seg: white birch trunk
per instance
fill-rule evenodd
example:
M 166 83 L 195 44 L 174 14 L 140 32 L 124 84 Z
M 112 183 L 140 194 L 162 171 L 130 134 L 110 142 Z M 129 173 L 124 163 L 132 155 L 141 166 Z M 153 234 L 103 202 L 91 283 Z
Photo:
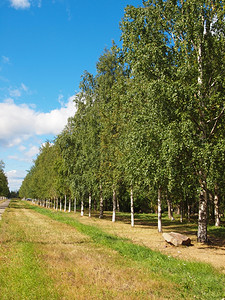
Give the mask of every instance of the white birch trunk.
M 74 213 L 76 213 L 76 196 L 74 199 Z
M 116 199 L 117 211 L 120 212 L 120 208 L 119 199 L 117 197 Z
M 198 79 L 198 83 L 200 88 L 201 88 L 203 79 L 201 78 L 203 77 L 202 74 L 203 73 L 202 70 L 202 47 L 201 42 L 198 49 L 198 59 L 197 57 L 198 63 L 198 74 L 199 72 Z M 199 89 L 199 96 L 201 96 L 201 93 Z
M 134 227 L 134 212 L 133 197 L 133 186 L 131 186 L 131 193 L 130 191 L 131 195 L 130 193 L 131 208 L 131 226 Z
M 66 212 L 67 200 L 67 198 L 65 194 L 65 199 L 64 208 L 64 212 Z
M 214 204 L 214 208 L 215 222 L 215 226 L 218 227 L 220 226 L 220 222 L 219 211 L 219 199 L 216 189 L 215 189 Z
M 71 212 L 71 196 L 69 199 L 69 205 L 68 212 Z
M 57 196 L 56 203 L 56 211 L 58 211 L 58 198 Z
M 198 227 L 197 238 L 198 242 L 202 243 L 206 243 L 208 241 L 207 236 L 207 197 L 205 189 L 202 187 L 200 194 L 199 201 L 199 212 L 198 223 Z
M 183 202 L 181 202 L 180 207 L 180 222 L 183 223 Z
M 161 188 L 159 188 L 158 191 L 158 232 L 161 233 L 162 231 L 162 224 L 161 217 L 162 219 L 161 212 Z
M 91 193 L 89 193 L 89 217 L 91 217 L 91 201 L 92 201 L 91 197 Z
M 113 189 L 113 211 L 112 218 L 112 222 L 115 222 L 116 214 L 116 191 L 114 187 Z
M 192 205 L 188 204 L 188 223 L 190 223 L 191 207 L 191 206 Z
M 60 196 L 60 211 L 62 211 L 62 200 Z
M 172 222 L 174 220 L 173 213 L 172 205 L 170 199 L 167 198 L 168 212 L 168 217 Z
M 171 206 L 170 201 L 171 200 L 167 199 L 168 213 L 168 217 L 171 221 Z
M 84 216 L 84 203 L 82 199 L 81 202 L 81 216 Z
M 99 217 L 100 219 L 103 218 L 103 196 L 102 189 L 102 185 L 100 182 L 100 212 Z

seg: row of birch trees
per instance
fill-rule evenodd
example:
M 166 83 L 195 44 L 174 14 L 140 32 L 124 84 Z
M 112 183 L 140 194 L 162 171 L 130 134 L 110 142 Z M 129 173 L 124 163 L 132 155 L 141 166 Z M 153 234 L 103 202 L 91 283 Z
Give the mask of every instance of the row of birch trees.
M 161 231 L 161 210 L 167 208 L 172 219 L 173 206 L 179 208 L 182 217 L 186 213 L 189 220 L 192 213 L 198 213 L 198 242 L 207 242 L 207 225 L 209 217 L 215 220 L 215 225 L 220 226 L 220 214 L 224 211 L 225 179 L 224 165 L 225 159 L 225 121 L 224 117 L 225 103 L 225 46 L 224 1 L 218 0 L 150 0 L 141 2 L 139 7 L 127 6 L 121 24 L 121 48 L 113 42 L 111 49 L 104 51 L 97 62 L 95 75 L 85 71 L 80 82 L 80 93 L 75 97 L 76 113 L 68 122 L 62 133 L 57 136 L 53 145 L 49 141 L 42 147 L 34 165 L 28 173 L 20 189 L 20 195 L 40 199 L 55 199 L 55 207 L 59 208 L 60 198 L 65 207 L 73 198 L 75 210 L 77 201 L 83 210 L 84 206 L 89 207 L 89 216 L 92 208 L 99 209 L 102 218 L 104 209 L 113 210 L 112 221 L 115 221 L 116 210 L 131 211 L 131 221 L 134 226 L 133 212 L 158 210 L 158 230 Z

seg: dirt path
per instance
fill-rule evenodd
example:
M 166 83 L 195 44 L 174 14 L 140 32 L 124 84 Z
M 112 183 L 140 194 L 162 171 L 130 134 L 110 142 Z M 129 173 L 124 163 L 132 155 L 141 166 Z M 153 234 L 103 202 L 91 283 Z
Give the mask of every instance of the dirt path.
M 1 203 L 0 204 L 0 221 L 2 217 L 2 213 L 3 214 L 5 210 L 8 206 L 10 202 L 10 199 L 9 199 Z
M 134 228 L 131 228 L 130 224 L 126 224 L 122 222 L 118 221 L 114 223 L 107 219 L 92 218 L 76 216 L 80 222 L 101 227 L 104 230 L 110 233 L 118 236 L 127 238 L 138 244 L 144 245 L 154 250 L 158 250 L 164 254 L 170 256 L 191 261 L 195 261 L 208 263 L 212 265 L 218 269 L 225 274 L 225 240 L 218 239 L 214 239 L 211 245 L 207 245 L 201 244 L 197 242 L 197 236 L 194 235 L 194 233 L 190 233 L 182 232 L 182 227 L 178 229 L 178 231 L 185 234 L 190 237 L 192 242 L 192 246 L 188 247 L 184 246 L 178 247 L 173 246 L 165 242 L 161 234 L 157 232 L 157 226 L 149 226 L 136 224 Z M 166 232 L 176 231 L 173 227 L 173 225 L 162 228 Z

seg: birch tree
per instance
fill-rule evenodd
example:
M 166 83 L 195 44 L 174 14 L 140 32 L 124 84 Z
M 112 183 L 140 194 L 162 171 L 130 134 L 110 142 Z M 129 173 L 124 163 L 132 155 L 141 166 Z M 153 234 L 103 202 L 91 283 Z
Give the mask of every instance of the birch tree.
M 207 184 L 208 170 L 212 161 L 210 155 L 212 148 L 216 147 L 215 134 L 222 129 L 224 110 L 224 32 L 224 18 L 223 1 L 169 1 L 152 0 L 143 2 L 143 7 L 135 8 L 131 6 L 127 7 L 124 19 L 122 23 L 122 36 L 127 62 L 130 65 L 134 81 L 141 77 L 149 84 L 147 88 L 158 99 L 161 107 L 157 104 L 158 116 L 162 115 L 161 124 L 168 125 L 175 121 L 180 123 L 186 134 L 180 133 L 181 139 L 191 154 L 189 163 L 195 171 L 191 175 L 199 180 L 199 207 L 198 242 L 207 242 Z M 168 172 L 163 174 L 163 168 L 158 172 L 161 183 L 164 176 L 164 185 L 169 183 Z M 163 134 L 161 140 L 167 141 L 167 135 Z M 161 162 L 162 156 L 165 152 L 159 143 L 162 151 L 160 155 Z M 159 98 L 156 93 L 156 87 L 158 87 Z M 151 101 L 151 108 L 155 102 Z M 160 133 L 157 138 L 160 142 Z M 174 130 L 171 126 L 170 131 Z M 156 118 L 153 123 L 156 124 Z

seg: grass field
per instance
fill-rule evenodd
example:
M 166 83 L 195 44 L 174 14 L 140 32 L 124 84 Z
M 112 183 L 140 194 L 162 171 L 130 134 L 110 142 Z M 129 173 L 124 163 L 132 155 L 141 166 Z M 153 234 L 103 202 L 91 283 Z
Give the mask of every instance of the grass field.
M 225 275 L 217 269 L 208 264 L 178 259 L 152 250 L 139 240 L 132 239 L 132 235 L 135 235 L 135 229 L 127 225 L 128 215 L 120 214 L 121 223 L 113 224 L 106 217 L 104 221 L 96 218 L 81 218 L 79 214 L 58 212 L 39 207 L 23 201 L 12 201 L 0 222 L 0 299 L 98 299 L 218 299 L 222 300 L 225 296 Z M 138 217 L 146 233 L 149 229 L 145 224 L 147 215 Z M 223 235 L 225 231 L 221 230 L 215 233 Z M 194 225 L 187 230 L 195 230 Z M 185 223 L 180 226 L 184 230 Z M 154 218 L 150 221 L 155 222 Z

